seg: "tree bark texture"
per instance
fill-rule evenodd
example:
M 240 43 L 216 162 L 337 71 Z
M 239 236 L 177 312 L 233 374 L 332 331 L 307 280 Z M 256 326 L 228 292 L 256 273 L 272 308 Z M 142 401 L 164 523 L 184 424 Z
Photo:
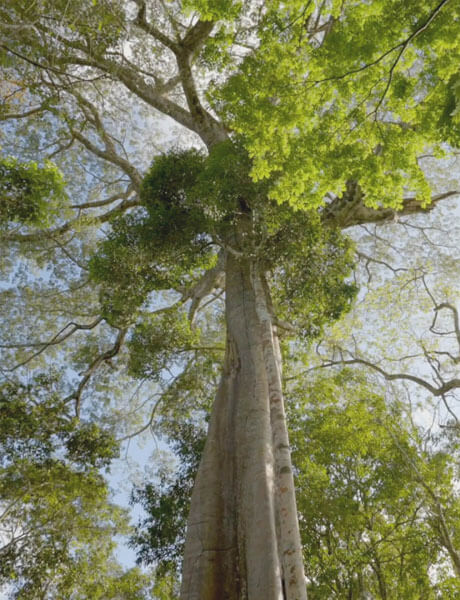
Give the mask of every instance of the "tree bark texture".
M 185 546 L 181 600 L 306 600 L 306 595 L 289 450 L 281 390 L 280 367 L 267 294 L 256 266 L 249 260 L 228 254 L 226 261 L 226 299 L 227 345 L 224 369 L 212 412 L 207 440 L 193 491 Z

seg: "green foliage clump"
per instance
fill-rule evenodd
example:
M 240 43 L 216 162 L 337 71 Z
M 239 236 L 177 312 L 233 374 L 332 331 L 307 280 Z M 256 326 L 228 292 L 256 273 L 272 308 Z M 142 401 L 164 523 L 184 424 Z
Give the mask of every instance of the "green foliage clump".
M 29 383 L 9 381 L 0 387 L 0 504 L 8 509 L 2 514 L 2 530 L 4 534 L 0 544 L 0 585 L 9 584 L 13 586 L 11 598 L 22 600 L 34 600 L 38 598 L 116 598 L 121 588 L 124 592 L 123 597 L 139 600 L 146 598 L 142 590 L 146 585 L 142 575 L 135 570 L 124 573 L 113 559 L 113 535 L 127 533 L 128 527 L 125 513 L 109 502 L 107 485 L 99 470 L 117 455 L 117 445 L 111 432 L 100 430 L 96 425 L 81 423 L 71 415 L 71 405 L 62 400 L 56 389 L 55 377 L 38 375 Z
M 233 58 L 231 52 L 232 45 L 235 37 L 234 24 L 223 22 L 218 30 L 216 29 L 212 36 L 207 39 L 203 49 L 199 57 L 199 63 L 216 71 L 222 71 L 227 68 L 232 68 L 233 64 Z
M 84 423 L 70 415 L 71 406 L 60 397 L 53 388 L 56 382 L 54 378 L 46 375 L 38 375 L 32 383 L 22 384 L 15 382 L 6 382 L 0 389 L 0 465 L 6 466 L 13 465 L 16 460 L 28 460 L 35 464 L 58 460 L 64 464 L 71 463 L 80 468 L 105 466 L 118 455 L 118 446 L 111 431 L 102 431 L 97 425 Z
M 460 53 L 458 30 L 459 9 L 457 4 L 445 3 L 438 5 L 410 0 L 381 0 L 369 2 L 329 2 L 322 6 L 321 33 L 308 33 L 316 18 L 317 3 L 281 2 L 268 2 L 258 33 L 259 43 L 256 50 L 248 54 L 224 85 L 215 89 L 210 97 L 215 109 L 232 129 L 244 137 L 246 147 L 254 160 L 252 172 L 255 179 L 269 178 L 275 172 L 282 173 L 273 183 L 270 196 L 297 207 L 313 209 L 323 205 L 328 192 L 341 196 L 349 179 L 357 181 L 364 192 L 366 205 L 373 207 L 387 206 L 399 209 L 408 189 L 414 192 L 422 204 L 430 203 L 430 187 L 416 158 L 428 149 L 442 151 L 442 144 L 447 141 L 456 147 L 460 144 L 459 127 L 439 127 L 438 121 L 446 110 L 449 118 L 452 114 L 452 85 L 446 85 L 451 76 L 457 76 Z
M 112 323 L 119 324 L 125 319 L 132 322 L 135 318 L 136 311 L 146 299 L 149 293 L 155 290 L 174 289 L 179 290 L 191 282 L 195 274 L 213 265 L 216 258 L 215 241 L 226 233 L 237 214 L 242 191 L 241 179 L 247 188 L 252 185 L 246 168 L 242 169 L 241 161 L 230 143 L 218 146 L 208 158 L 196 150 L 180 151 L 157 157 L 144 178 L 140 196 L 143 209 L 117 219 L 112 224 L 112 231 L 90 263 L 90 269 L 93 279 L 101 284 L 101 300 L 105 317 Z
M 180 367 L 183 363 L 186 353 L 191 351 L 194 345 L 198 344 L 200 337 L 200 330 L 191 328 L 190 322 L 185 311 L 178 310 L 173 308 L 156 314 L 145 316 L 143 320 L 135 326 L 129 345 L 130 352 L 129 365 L 130 372 L 136 377 L 142 378 L 147 377 L 153 379 L 159 379 L 162 369 Z
M 145 178 L 141 192 L 142 209 L 117 219 L 112 224 L 112 231 L 90 263 L 90 271 L 93 279 L 101 284 L 101 301 L 105 317 L 109 322 L 117 324 L 124 320 L 133 321 L 137 310 L 153 290 L 181 289 L 197 270 L 201 270 L 211 265 L 215 255 L 211 247 L 206 216 L 197 201 L 189 201 L 190 190 L 196 182 L 204 160 L 201 154 L 193 150 L 157 157 Z
M 155 223 L 159 245 L 171 245 L 180 243 L 186 246 L 192 241 L 198 233 L 203 233 L 207 228 L 203 220 L 203 212 L 197 202 L 190 202 L 190 191 L 194 186 L 202 170 L 205 159 L 203 155 L 195 149 L 160 156 L 155 159 L 150 169 L 144 178 L 140 195 L 142 203 L 146 208 L 149 216 Z
M 207 157 L 195 150 L 176 152 L 157 157 L 144 179 L 141 191 L 143 209 L 115 220 L 111 232 L 90 262 L 92 278 L 101 284 L 101 299 L 104 315 L 109 322 L 117 325 L 134 322 L 139 309 L 152 291 L 167 289 L 183 290 L 199 273 L 215 264 L 217 247 L 236 244 L 237 250 L 249 259 L 260 261 L 264 270 L 273 272 L 280 303 L 291 320 L 296 312 L 306 336 L 317 335 L 324 323 L 337 318 L 350 304 L 356 289 L 343 281 L 352 267 L 351 244 L 336 231 L 323 228 L 317 215 L 312 212 L 296 211 L 287 204 L 279 205 L 267 197 L 271 181 L 254 182 L 250 175 L 252 160 L 238 141 L 227 141 L 214 147 Z M 139 328 L 137 336 L 138 344 L 145 345 L 145 335 Z
M 11 158 L 2 158 L 0 162 L 0 225 L 13 221 L 29 225 L 48 225 L 51 217 L 55 215 L 60 202 L 65 198 L 64 188 L 65 184 L 62 175 L 55 165 L 49 162 L 41 167 L 35 162 L 23 163 Z
M 98 467 L 107 466 L 114 458 L 118 456 L 118 445 L 112 433 L 103 430 L 94 423 L 90 423 L 81 425 L 70 434 L 65 443 L 69 458 L 74 461 L 80 464 L 88 464 L 94 467 Z
M 318 336 L 326 324 L 333 322 L 350 309 L 357 292 L 357 286 L 348 280 L 354 263 L 353 243 L 338 230 L 322 226 L 317 215 L 300 211 L 293 214 L 293 210 L 282 205 L 279 210 L 285 220 L 280 219 L 281 224 L 272 241 L 267 241 L 267 257 L 273 252 L 272 291 L 276 314 L 294 325 L 300 337 L 311 339 Z

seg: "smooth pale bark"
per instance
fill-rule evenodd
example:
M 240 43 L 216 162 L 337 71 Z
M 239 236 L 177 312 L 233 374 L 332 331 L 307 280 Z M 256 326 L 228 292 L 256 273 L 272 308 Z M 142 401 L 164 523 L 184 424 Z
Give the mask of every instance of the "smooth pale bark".
M 281 374 L 282 364 L 279 343 L 273 323 L 268 286 L 262 273 L 253 268 L 252 277 L 256 300 L 256 310 L 260 323 L 264 356 L 268 379 L 272 434 L 275 469 L 276 497 L 276 506 L 278 529 L 278 541 L 285 591 L 286 600 L 306 600 L 306 586 L 302 556 L 292 465 L 282 387 Z
M 276 397 L 279 397 L 279 366 L 275 366 L 276 376 L 267 355 L 277 356 L 273 336 L 264 335 L 264 327 L 273 325 L 261 322 L 261 310 L 254 285 L 255 270 L 248 260 L 228 254 L 226 264 L 226 300 L 227 346 L 224 370 L 212 413 L 207 440 L 192 497 L 185 548 L 181 600 L 297 600 L 306 598 L 304 573 L 294 573 L 303 588 L 303 596 L 292 592 L 292 585 L 285 585 L 282 564 L 290 565 L 286 558 L 294 547 L 301 564 L 300 541 L 285 543 L 293 533 L 287 534 L 293 520 L 297 523 L 297 514 L 285 515 L 284 507 L 295 511 L 295 504 L 280 501 L 280 492 L 287 472 L 281 466 L 275 474 L 275 462 L 282 464 L 275 454 L 290 455 L 286 439 L 275 436 L 276 444 L 284 446 L 275 450 L 272 421 L 274 412 L 270 404 L 270 392 L 274 400 L 273 376 L 276 378 Z M 288 493 L 294 495 L 293 484 Z

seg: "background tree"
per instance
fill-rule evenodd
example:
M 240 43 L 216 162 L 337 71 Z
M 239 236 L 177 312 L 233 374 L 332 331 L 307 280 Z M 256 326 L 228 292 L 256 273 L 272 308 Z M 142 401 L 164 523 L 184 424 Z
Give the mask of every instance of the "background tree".
M 405 406 L 393 401 L 389 406 L 362 375 L 343 370 L 332 377 L 320 377 L 307 388 L 305 396 L 298 392 L 294 398 L 315 398 L 314 404 L 298 406 L 292 418 L 293 457 L 298 468 L 299 509 L 305 556 L 310 569 L 309 598 L 360 598 L 368 596 L 378 598 L 437 598 L 454 596 L 459 583 L 454 562 L 446 559 L 445 549 L 433 520 L 433 500 L 426 492 L 427 488 L 436 496 L 450 532 L 459 530 L 457 518 L 458 496 L 455 490 L 455 458 L 438 446 L 423 447 L 423 431 L 411 425 L 404 415 Z
M 0 410 L 1 422 L 0 439 L 1 475 L 0 496 L 1 510 L 0 581 L 13 583 L 14 598 L 116 598 L 123 589 L 125 598 L 145 599 L 143 577 L 136 569 L 124 573 L 113 558 L 114 535 L 129 531 L 126 514 L 109 502 L 107 484 L 99 470 L 110 462 L 117 453 L 117 446 L 110 432 L 101 430 L 93 423 L 84 424 L 76 420 L 55 390 L 56 381 L 51 377 L 39 375 L 29 384 L 8 382 L 3 385 L 0 392 Z

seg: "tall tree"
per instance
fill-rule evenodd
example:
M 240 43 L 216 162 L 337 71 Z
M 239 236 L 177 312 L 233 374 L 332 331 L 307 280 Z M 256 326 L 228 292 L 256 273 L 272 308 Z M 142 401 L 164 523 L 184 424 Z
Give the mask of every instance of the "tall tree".
M 161 394 L 179 371 L 187 374 L 190 362 L 222 345 L 222 336 L 209 326 L 218 319 L 205 297 L 219 301 L 213 290 L 225 289 L 225 357 L 202 458 L 194 487 L 187 532 L 181 597 L 185 600 L 219 598 L 293 600 L 307 597 L 283 398 L 279 330 L 310 340 L 348 308 L 355 288 L 344 280 L 351 266 L 350 243 L 338 230 L 362 223 L 385 222 L 400 214 L 427 211 L 455 191 L 448 189 L 432 196 L 419 159 L 425 153 L 445 153 L 445 143 L 459 144 L 458 109 L 459 8 L 453 0 L 426 3 L 380 0 L 364 5 L 349 1 L 293 2 L 137 1 L 126 4 L 112 0 L 31 3 L 15 0 L 0 9 L 5 81 L 1 118 L 7 122 L 5 132 L 21 133 L 29 144 L 22 153 L 4 136 L 4 151 L 25 159 L 30 151 L 57 159 L 69 181 L 67 200 L 49 228 L 7 224 L 2 238 L 30 256 L 55 257 L 54 270 L 27 284 L 43 295 L 48 280 L 66 302 L 51 314 L 49 303 L 25 334 L 40 332 L 52 321 L 58 328 L 49 338 L 10 339 L 4 344 L 11 353 L 10 370 L 43 361 L 60 347 L 67 351 L 77 369 L 67 372 L 63 385 L 75 384 L 66 397 L 80 419 L 101 413 L 95 402 L 110 393 L 112 358 L 122 357 L 127 341 L 131 349 L 130 373 L 139 377 L 154 376 Z M 164 116 L 191 132 L 197 150 L 178 149 L 156 159 L 144 178 L 147 159 L 136 148 L 154 147 L 159 134 L 147 135 L 155 122 L 167 145 L 170 134 Z M 106 238 L 87 264 L 95 243 L 88 233 L 101 225 Z M 82 352 L 76 352 L 72 341 L 84 331 L 95 333 Z M 196 315 L 200 304 L 211 314 L 207 325 Z M 152 303 L 163 290 L 163 306 L 152 315 Z M 95 284 L 99 284 L 100 305 L 95 296 Z M 72 310 L 80 319 L 67 320 Z

